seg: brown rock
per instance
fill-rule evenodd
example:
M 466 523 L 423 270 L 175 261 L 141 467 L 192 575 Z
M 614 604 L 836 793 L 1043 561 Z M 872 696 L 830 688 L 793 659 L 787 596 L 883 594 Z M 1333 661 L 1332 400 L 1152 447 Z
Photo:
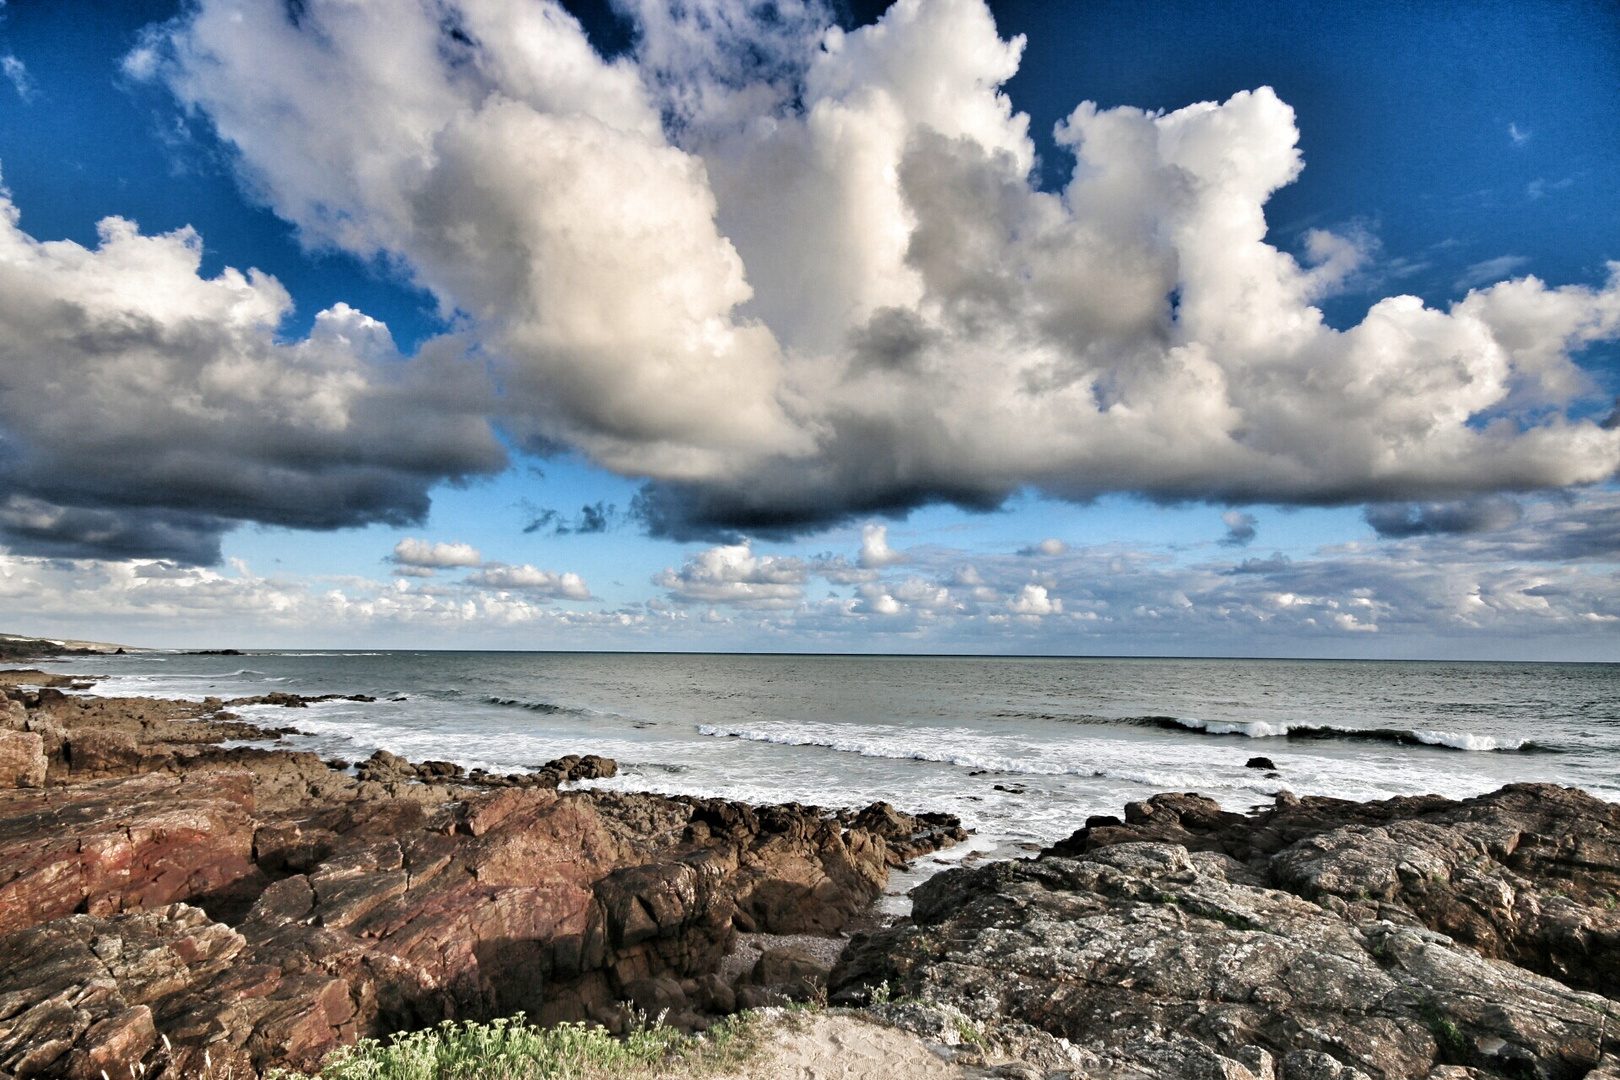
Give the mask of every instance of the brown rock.
M 624 1031 L 629 998 L 695 1030 L 707 1022 L 693 1010 L 731 1011 L 737 996 L 713 974 L 734 937 L 734 916 L 764 930 L 836 932 L 883 890 L 890 851 L 881 835 L 811 806 L 770 807 L 597 791 L 558 793 L 554 784 L 613 776 L 616 763 L 594 755 L 563 757 L 543 768 L 549 788 L 532 777 L 482 777 L 480 791 L 449 762 L 417 765 L 380 751 L 351 779 L 306 752 L 216 744 L 278 735 L 220 712 L 224 704 L 70 697 L 48 689 L 22 721 L 50 760 L 52 788 L 0 791 L 0 1068 L 96 1078 L 104 1065 L 143 1064 L 155 1080 L 231 1075 L 244 1080 L 273 1065 L 311 1070 L 328 1049 L 353 1039 L 460 1017 L 480 1018 L 523 1010 L 548 1021 L 598 1019 Z M 896 843 L 923 842 L 945 822 L 895 813 Z M 148 1031 L 169 1038 L 170 1051 L 146 1045 Z
M 184 898 L 208 898 L 229 894 L 233 885 L 251 886 L 258 873 L 252 863 L 251 777 L 246 773 L 217 772 L 182 778 L 154 774 L 0 797 L 0 932 L 19 929 L 81 910 L 102 914 L 160 906 Z
M 13 730 L 0 730 L 0 787 L 38 788 L 44 785 L 48 764 L 44 749 L 44 739 L 37 733 Z
M 134 1066 L 142 1062 L 158 1040 L 151 1009 L 145 1004 L 131 1007 L 92 1024 L 79 1039 L 79 1046 L 71 1053 L 66 1070 L 67 1080 L 98 1080 L 101 1076 L 136 1077 Z
M 826 989 L 830 968 L 813 955 L 803 950 L 790 947 L 775 947 L 763 951 L 749 974 L 749 984 L 774 990 L 786 996 L 800 1000 L 809 1000 Z
M 78 777 L 92 777 L 127 773 L 138 769 L 141 759 L 141 750 L 134 736 L 121 731 L 91 729 L 70 732 L 64 752 L 71 771 Z

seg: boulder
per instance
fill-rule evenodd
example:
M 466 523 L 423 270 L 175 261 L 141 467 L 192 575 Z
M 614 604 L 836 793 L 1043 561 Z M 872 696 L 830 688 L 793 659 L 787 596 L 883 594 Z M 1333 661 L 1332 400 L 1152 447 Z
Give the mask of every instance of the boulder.
M 42 787 L 45 781 L 48 765 L 42 736 L 37 733 L 7 729 L 0 731 L 0 788 L 11 787 L 35 788 Z
M 142 751 L 135 737 L 125 731 L 89 729 L 69 732 L 64 752 L 67 762 L 75 778 L 128 774 L 138 769 L 141 763 Z
M 830 968 L 814 955 L 804 950 L 787 946 L 777 946 L 763 951 L 748 974 L 747 985 L 765 988 L 796 1000 L 811 1000 L 825 993 Z

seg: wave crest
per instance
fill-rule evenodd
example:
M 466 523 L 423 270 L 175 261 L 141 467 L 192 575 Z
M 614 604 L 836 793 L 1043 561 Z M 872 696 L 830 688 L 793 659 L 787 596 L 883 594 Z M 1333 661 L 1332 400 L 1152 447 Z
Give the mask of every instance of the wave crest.
M 1206 721 L 1195 717 L 1137 717 L 1137 723 L 1169 730 L 1193 731 L 1209 735 L 1238 735 L 1250 738 L 1333 739 L 1375 741 L 1408 746 L 1426 746 L 1474 752 L 1536 752 L 1550 749 L 1529 739 L 1501 739 L 1491 736 L 1433 730 L 1388 728 L 1361 728 L 1339 725 L 1278 723 L 1261 721 Z

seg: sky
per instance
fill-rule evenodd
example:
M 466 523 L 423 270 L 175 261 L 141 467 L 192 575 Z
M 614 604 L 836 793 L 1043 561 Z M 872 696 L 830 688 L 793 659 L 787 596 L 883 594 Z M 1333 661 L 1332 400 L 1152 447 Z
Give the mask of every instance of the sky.
M 743 650 L 1620 660 L 1620 14 L 1592 3 L 838 2 L 718 0 L 9 0 L 0 24 L 0 629 L 162 646 Z

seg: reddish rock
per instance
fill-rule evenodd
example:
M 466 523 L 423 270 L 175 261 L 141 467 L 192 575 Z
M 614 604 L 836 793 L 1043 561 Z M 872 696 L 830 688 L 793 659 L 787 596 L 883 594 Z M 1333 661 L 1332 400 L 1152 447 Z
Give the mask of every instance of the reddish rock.
M 150 1007 L 144 1004 L 134 1006 L 93 1023 L 78 1040 L 78 1045 L 69 1058 L 65 1072 L 68 1080 L 97 1080 L 102 1076 L 136 1077 L 135 1066 L 141 1063 L 158 1041 Z
M 253 832 L 251 778 L 246 772 L 205 772 L 184 778 L 155 774 L 0 797 L 0 932 L 18 929 L 83 910 L 99 915 L 164 905 L 179 899 L 205 900 L 229 894 L 233 886 L 251 887 L 259 873 L 251 861 Z
M 142 1063 L 152 1080 L 231 1075 L 246 1080 L 270 1066 L 313 1070 L 328 1050 L 353 1039 L 455 1018 L 486 1018 L 522 1010 L 544 1021 L 595 1019 L 621 1030 L 627 999 L 668 1007 L 682 1025 L 702 1026 L 692 1009 L 731 1010 L 736 996 L 713 974 L 740 927 L 778 932 L 837 932 L 879 895 L 899 850 L 931 850 L 950 841 L 954 819 L 912 818 L 886 807 L 843 816 L 804 806 L 754 807 L 720 801 L 555 788 L 561 783 L 613 776 L 616 763 L 593 755 L 565 757 L 514 777 L 466 776 L 448 762 L 418 765 L 379 751 L 351 778 L 306 753 L 250 746 L 222 750 L 219 741 L 281 736 L 231 717 L 216 698 L 199 703 L 69 697 L 46 687 L 2 731 L 26 728 L 50 762 L 48 789 L 0 791 L 0 1003 L 17 1002 L 27 1028 L 0 1017 L 0 1070 L 88 1080 Z

